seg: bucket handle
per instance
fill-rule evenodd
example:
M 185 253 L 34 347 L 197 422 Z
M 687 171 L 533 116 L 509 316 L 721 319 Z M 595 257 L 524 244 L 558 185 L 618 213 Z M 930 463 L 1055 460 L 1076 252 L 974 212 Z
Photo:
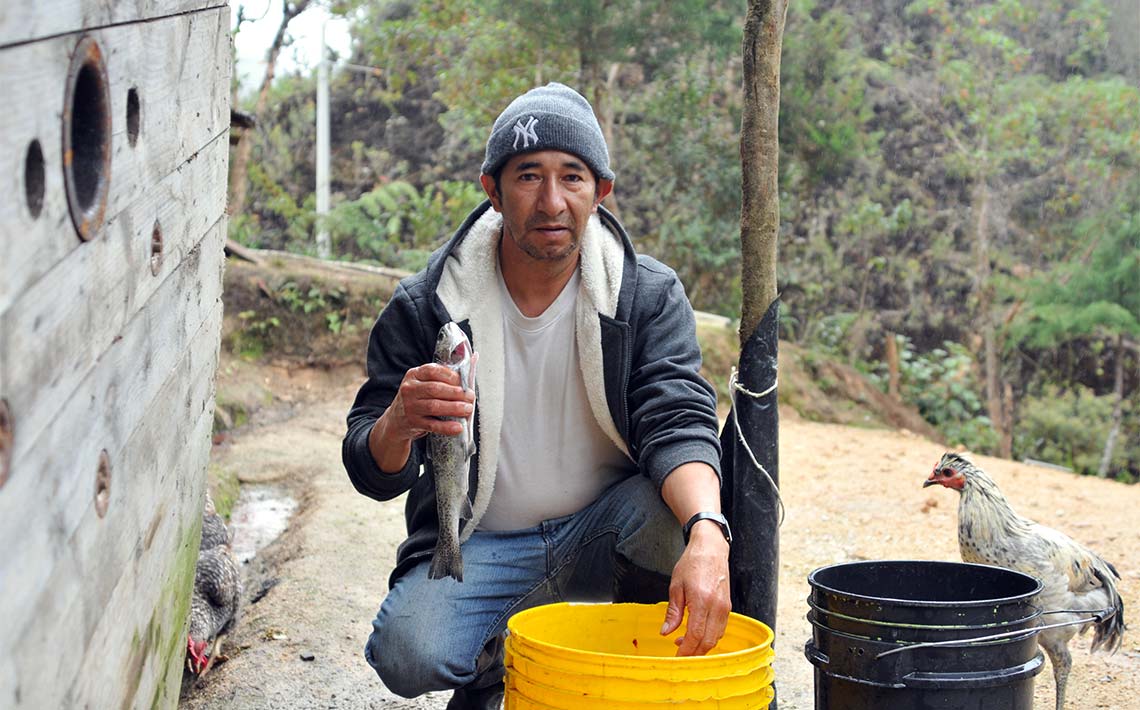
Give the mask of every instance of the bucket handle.
M 1039 626 L 1032 628 L 1000 633 L 966 640 L 955 640 L 936 642 L 926 642 L 902 646 L 882 652 L 876 655 L 876 660 L 904 651 L 935 647 L 968 647 L 985 642 L 1017 637 L 1028 634 L 1036 634 L 1041 631 L 1095 622 L 1099 622 L 1116 614 L 1118 610 L 1114 607 L 1092 611 L 1080 610 L 1057 610 L 1040 612 L 1044 614 L 1081 613 L 1092 613 L 1090 617 L 1071 621 Z

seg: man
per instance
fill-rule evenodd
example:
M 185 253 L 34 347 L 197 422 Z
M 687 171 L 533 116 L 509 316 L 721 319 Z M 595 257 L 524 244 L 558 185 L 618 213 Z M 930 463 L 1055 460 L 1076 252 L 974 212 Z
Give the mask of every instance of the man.
M 719 448 L 714 391 L 699 377 L 700 355 L 692 309 L 674 272 L 651 258 L 636 255 L 624 228 L 599 204 L 614 187 L 607 147 L 589 102 L 564 84 L 548 84 L 516 98 L 494 122 L 480 179 L 489 200 L 475 210 L 423 271 L 401 282 L 373 329 L 368 352 L 368 376 L 349 414 L 342 455 L 352 483 L 363 494 L 384 501 L 407 492 L 407 533 L 364 654 L 388 688 L 404 697 L 455 688 L 449 708 L 498 708 L 503 693 L 502 636 L 509 615 L 540 604 L 568 600 L 670 600 L 661 633 L 672 633 L 690 612 L 678 655 L 704 654 L 721 638 L 729 615 L 728 558 L 731 535 L 719 509 Z M 438 418 L 470 416 L 475 397 L 461 389 L 458 374 L 430 362 L 437 332 L 450 319 L 460 324 L 479 356 L 476 453 L 471 462 L 472 517 L 461 529 L 464 581 L 427 578 L 438 527 L 433 479 L 422 436 L 459 434 L 460 423 Z

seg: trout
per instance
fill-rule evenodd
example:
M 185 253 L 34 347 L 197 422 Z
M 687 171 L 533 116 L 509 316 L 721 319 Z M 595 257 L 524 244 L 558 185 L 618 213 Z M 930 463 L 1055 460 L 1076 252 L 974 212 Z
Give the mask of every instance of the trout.
M 463 431 L 456 436 L 428 435 L 428 453 L 433 467 L 439 526 L 437 544 L 430 564 L 429 579 L 439 579 L 448 576 L 463 582 L 463 562 L 459 542 L 460 520 L 468 520 L 473 517 L 468 496 L 469 482 L 469 462 L 475 452 L 474 409 L 468 418 L 444 417 L 449 420 L 462 421 Z M 456 323 L 448 322 L 439 330 L 434 355 L 434 361 L 458 373 L 464 391 L 474 391 L 476 357 L 466 336 Z

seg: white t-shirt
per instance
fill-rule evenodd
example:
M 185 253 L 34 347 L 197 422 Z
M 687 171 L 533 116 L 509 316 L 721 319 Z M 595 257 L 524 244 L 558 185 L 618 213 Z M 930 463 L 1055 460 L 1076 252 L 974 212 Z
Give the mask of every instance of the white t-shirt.
M 635 467 L 599 427 L 590 407 L 581 371 L 575 329 L 575 309 L 580 281 L 577 271 L 554 302 L 539 316 L 532 318 L 522 315 L 511 297 L 500 273 L 499 282 L 502 293 L 505 354 L 505 389 L 504 412 L 495 484 L 488 509 L 480 521 L 479 530 L 510 530 L 531 527 L 542 521 L 575 513 L 594 501 L 605 489 L 628 476 Z

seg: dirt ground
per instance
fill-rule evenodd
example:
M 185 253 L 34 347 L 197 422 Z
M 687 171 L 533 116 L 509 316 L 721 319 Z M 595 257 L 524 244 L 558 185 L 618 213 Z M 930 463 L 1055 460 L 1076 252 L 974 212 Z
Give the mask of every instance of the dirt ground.
M 361 374 L 354 367 L 333 372 L 277 369 L 246 371 L 243 377 L 266 392 L 266 405 L 242 428 L 215 447 L 212 465 L 247 482 L 278 481 L 291 487 L 302 503 L 287 532 L 246 568 L 246 605 L 239 625 L 224 646 L 230 658 L 197 684 L 185 683 L 181 708 L 346 708 L 443 709 L 447 693 L 407 701 L 387 693 L 360 654 L 383 595 L 396 548 L 403 537 L 403 499 L 381 504 L 355 493 L 341 466 L 339 448 L 345 416 Z M 864 429 L 806 422 L 782 411 L 779 471 L 787 517 L 782 529 L 776 676 L 782 710 L 806 710 L 813 707 L 813 668 L 802 655 L 811 628 L 806 620 L 809 571 L 826 564 L 865 559 L 957 559 L 955 494 L 950 490 L 920 486 L 944 449 L 907 431 Z M 1140 488 L 982 457 L 978 462 L 991 473 L 1019 512 L 1062 530 L 1113 562 L 1124 578 L 1119 586 L 1131 617 L 1140 606 Z M 1130 632 L 1119 654 L 1089 656 L 1087 635 L 1073 640 L 1074 668 L 1069 687 L 1069 708 L 1140 708 L 1140 637 Z M 1035 708 L 1052 710 L 1055 702 L 1051 669 L 1046 668 L 1037 678 Z

